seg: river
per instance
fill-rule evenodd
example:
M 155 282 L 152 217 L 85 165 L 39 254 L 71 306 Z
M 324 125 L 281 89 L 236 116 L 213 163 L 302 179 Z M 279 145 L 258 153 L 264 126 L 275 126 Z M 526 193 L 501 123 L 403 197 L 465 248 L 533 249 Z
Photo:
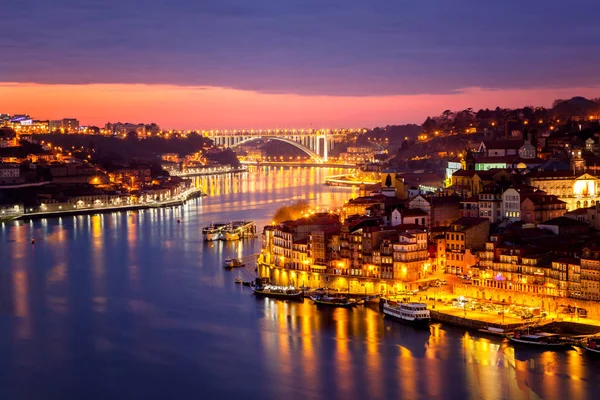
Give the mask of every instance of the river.
M 223 258 L 253 254 L 260 249 L 260 239 L 231 243 L 203 243 L 200 229 L 213 221 L 255 219 L 259 228 L 268 223 L 277 207 L 302 199 L 329 209 L 340 205 L 357 191 L 323 186 L 325 176 L 344 173 L 337 169 L 267 167 L 240 174 L 198 178 L 209 196 L 175 208 L 85 216 L 77 216 L 0 224 L 0 399 L 313 399 L 377 399 L 381 398 L 432 399 L 587 399 L 600 392 L 600 359 L 578 350 L 546 352 L 515 349 L 502 341 L 435 324 L 428 333 L 385 320 L 377 310 L 360 306 L 355 309 L 318 310 L 308 301 L 298 304 L 254 298 L 248 288 L 233 283 L 238 273 L 221 268 Z

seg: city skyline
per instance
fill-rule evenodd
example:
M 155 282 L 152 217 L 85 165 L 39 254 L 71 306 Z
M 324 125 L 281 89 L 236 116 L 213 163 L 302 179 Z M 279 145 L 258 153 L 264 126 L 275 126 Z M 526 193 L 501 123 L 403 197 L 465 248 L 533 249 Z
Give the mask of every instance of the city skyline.
M 177 129 L 219 129 L 316 126 L 370 126 L 422 122 L 427 115 L 435 115 L 446 109 L 525 106 L 550 106 L 553 99 L 577 96 L 598 97 L 600 80 L 594 72 L 600 58 L 599 45 L 594 39 L 600 32 L 593 19 L 600 9 L 596 2 L 581 0 L 565 8 L 556 2 L 534 1 L 524 4 L 513 2 L 491 5 L 440 2 L 327 2 L 285 3 L 261 0 L 250 7 L 240 0 L 201 5 L 189 1 L 172 8 L 159 1 L 147 2 L 143 8 L 128 2 L 67 2 L 49 5 L 35 0 L 26 3 L 9 1 L 4 10 L 12 16 L 0 25 L 0 45 L 11 53 L 0 61 L 0 111 L 13 113 L 24 112 L 46 119 L 75 116 L 85 124 L 102 124 L 110 120 L 151 121 Z

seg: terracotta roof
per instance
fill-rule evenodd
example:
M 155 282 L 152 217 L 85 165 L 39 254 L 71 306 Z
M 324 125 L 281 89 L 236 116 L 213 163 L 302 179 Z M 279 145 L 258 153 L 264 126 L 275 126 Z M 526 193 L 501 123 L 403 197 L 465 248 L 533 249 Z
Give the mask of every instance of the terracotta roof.
M 475 174 L 480 171 L 469 170 L 459 169 L 452 174 L 452 176 L 467 177 L 471 177 L 475 175 Z
M 532 203 L 536 205 L 547 204 L 567 204 L 556 196 L 552 195 L 548 195 L 544 193 L 526 193 L 521 195 L 521 204 L 528 198 Z
M 576 226 L 587 226 L 587 223 L 570 218 L 566 217 L 557 217 L 539 224 L 540 226 L 542 225 L 557 226 L 561 227 Z
M 465 227 L 475 226 L 480 224 L 483 223 L 489 222 L 489 219 L 485 218 L 475 217 L 461 217 L 452 224 L 453 225 L 457 225 Z
M 572 216 L 577 215 L 587 215 L 588 209 L 589 208 L 579 208 L 565 213 L 565 216 L 572 215 Z
M 428 213 L 418 208 L 413 208 L 415 209 L 402 209 L 400 212 L 403 217 L 407 217 L 424 216 L 428 216 Z
M 535 170 L 524 176 L 527 178 L 553 178 L 551 177 L 560 178 L 571 178 L 582 174 L 576 174 L 571 170 L 558 170 L 554 171 L 546 170 Z

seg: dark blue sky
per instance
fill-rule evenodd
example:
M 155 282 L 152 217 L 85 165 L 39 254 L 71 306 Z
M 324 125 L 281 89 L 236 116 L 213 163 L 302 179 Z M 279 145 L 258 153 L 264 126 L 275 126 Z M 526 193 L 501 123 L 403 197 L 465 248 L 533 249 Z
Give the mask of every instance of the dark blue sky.
M 81 83 L 160 83 L 217 86 L 281 93 L 332 94 L 392 94 L 447 93 L 469 87 L 498 88 L 591 87 L 600 83 L 600 0 L 496 0 L 417 0 L 413 1 L 391 0 L 178 0 L 2 0 L 0 7 L 0 82 Z

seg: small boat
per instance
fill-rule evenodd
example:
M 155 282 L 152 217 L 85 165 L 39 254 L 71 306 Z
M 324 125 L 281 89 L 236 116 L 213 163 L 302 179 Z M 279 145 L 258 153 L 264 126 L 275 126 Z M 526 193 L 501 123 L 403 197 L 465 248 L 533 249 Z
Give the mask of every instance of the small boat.
M 267 285 L 268 286 L 259 286 L 255 287 L 253 291 L 256 296 L 274 298 L 284 300 L 292 300 L 303 301 L 304 297 L 304 293 L 302 290 L 296 289 L 292 287 L 283 287 Z
M 244 267 L 244 265 L 240 260 L 235 258 L 230 258 L 232 259 L 227 259 L 223 261 L 223 267 L 226 268 L 230 269 L 231 268 L 239 268 Z
M 505 336 L 507 333 L 505 329 L 501 328 L 492 327 L 488 326 L 477 330 L 479 331 L 479 332 L 491 335 L 498 336 Z
M 398 303 L 387 301 L 385 301 L 382 308 L 383 313 L 385 317 L 389 317 L 397 321 L 419 327 L 428 328 L 431 319 L 430 317 L 430 313 L 425 303 L 406 302 Z
M 512 334 L 505 335 L 512 343 L 524 345 L 528 345 L 533 347 L 563 349 L 570 347 L 572 344 L 559 335 L 556 334 L 543 332 L 527 333 L 517 331 Z
M 356 300 L 345 297 L 330 296 L 321 294 L 310 296 L 310 298 L 316 305 L 321 305 L 335 307 L 347 308 L 351 308 L 356 306 Z
M 600 354 L 600 337 L 591 337 L 582 343 L 582 347 L 587 351 L 592 352 L 590 353 Z
M 235 283 L 238 284 L 242 284 L 243 282 L 243 280 L 239 277 L 238 276 L 235 280 Z
M 244 281 L 241 283 L 245 286 L 253 286 L 253 283 L 255 282 L 249 281 Z

